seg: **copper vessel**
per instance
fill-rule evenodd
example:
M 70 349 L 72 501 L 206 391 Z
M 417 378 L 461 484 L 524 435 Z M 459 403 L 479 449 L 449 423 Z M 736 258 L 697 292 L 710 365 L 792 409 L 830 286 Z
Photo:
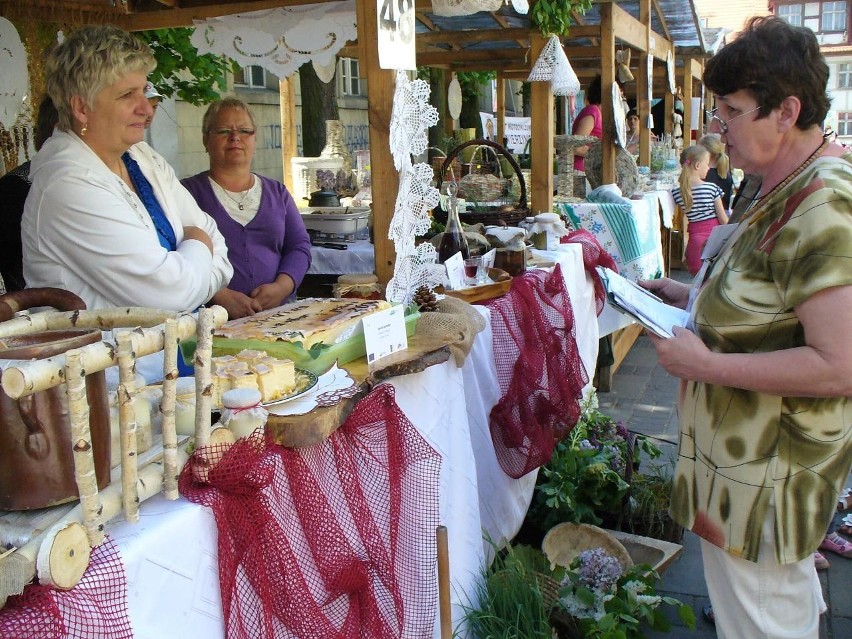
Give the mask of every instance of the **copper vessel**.
M 46 507 L 79 499 L 75 478 L 66 384 L 57 386 L 17 400 L 11 399 L 0 388 L 0 510 L 26 510 Z M 100 330 L 61 330 L 4 338 L 0 350 L 0 359 L 11 360 L 41 359 L 63 353 L 68 350 L 99 342 L 101 338 Z M 104 371 L 86 375 L 86 389 L 90 412 L 90 426 L 97 482 L 100 490 L 110 483 L 110 431 L 108 398 Z

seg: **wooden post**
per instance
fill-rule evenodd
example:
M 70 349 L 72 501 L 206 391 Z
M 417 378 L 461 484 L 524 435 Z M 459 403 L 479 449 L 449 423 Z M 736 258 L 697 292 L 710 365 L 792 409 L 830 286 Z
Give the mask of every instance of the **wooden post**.
M 65 353 L 65 375 L 67 386 L 68 405 L 75 478 L 77 484 L 85 529 L 91 547 L 99 546 L 104 540 L 103 528 L 99 515 L 101 508 L 98 492 L 89 422 L 89 408 L 87 398 L 85 378 L 86 374 L 83 368 L 80 349 L 72 349 Z
M 496 142 L 502 145 L 505 137 L 505 119 L 506 115 L 505 108 L 505 102 L 506 80 L 504 75 L 498 71 L 496 82 L 496 108 L 497 127 L 496 132 Z
M 682 93 L 684 105 L 683 124 L 684 148 L 693 144 L 692 138 L 691 127 L 692 113 L 693 109 L 692 104 L 693 91 L 692 82 L 692 58 L 686 57 L 683 61 L 682 88 Z
M 448 532 L 446 527 L 442 525 L 437 527 L 436 534 L 438 578 L 439 610 L 441 639 L 451 639 L 453 635 L 452 630 L 450 591 L 449 557 L 448 542 Z
M 551 211 L 553 203 L 553 188 L 554 126 L 553 108 L 554 100 L 550 83 L 538 81 L 531 83 L 531 183 L 528 187 L 531 213 Z M 538 57 L 548 40 L 535 31 L 530 33 L 531 65 Z
M 279 81 L 281 132 L 283 181 L 289 192 L 294 194 L 294 185 L 291 159 L 297 155 L 297 144 L 295 120 L 295 73 L 289 77 Z
M 653 66 L 653 55 L 650 51 L 652 34 L 651 23 L 651 0 L 639 0 L 640 21 L 645 28 L 645 35 L 646 43 L 645 50 L 639 56 L 639 65 L 635 76 L 637 85 L 637 110 L 640 120 L 640 132 L 639 165 L 650 166 L 651 132 L 647 125 L 650 108 L 650 102 L 651 96 L 648 89 L 649 81 L 653 84 L 653 73 L 648 74 L 648 60 Z
M 178 377 L 177 360 L 179 341 L 177 323 L 176 319 L 167 319 L 164 324 L 164 369 L 163 392 L 161 403 L 164 477 L 164 496 L 170 500 L 176 500 L 179 495 L 177 478 L 179 471 L 177 467 L 177 438 L 175 420 L 176 398 L 176 381 Z
M 135 374 L 135 359 L 132 349 L 132 342 L 130 332 L 126 330 L 117 332 L 116 336 L 120 383 L 117 390 L 117 398 L 119 410 L 119 421 L 121 464 L 122 502 L 126 522 L 136 523 L 139 518 L 139 501 L 136 485 L 138 472 L 137 465 L 137 424 L 134 403 L 136 393 Z
M 395 71 L 380 69 L 378 51 L 377 3 L 371 0 L 362 0 L 356 3 L 357 24 L 359 28 L 359 44 L 363 51 L 360 69 L 365 76 L 369 87 L 368 108 L 370 157 L 373 189 L 372 210 L 374 233 L 375 267 L 379 282 L 386 284 L 393 275 L 395 260 L 395 251 L 388 232 L 394 210 L 399 187 L 399 176 L 394 166 L 389 144 L 389 135 L 395 85 Z
M 600 3 L 600 18 L 601 38 L 600 42 L 601 56 L 602 98 L 601 106 L 603 123 L 602 146 L 602 174 L 603 184 L 616 184 L 615 155 L 613 113 L 613 102 L 612 89 L 615 82 L 615 26 L 613 22 L 613 6 L 611 2 Z

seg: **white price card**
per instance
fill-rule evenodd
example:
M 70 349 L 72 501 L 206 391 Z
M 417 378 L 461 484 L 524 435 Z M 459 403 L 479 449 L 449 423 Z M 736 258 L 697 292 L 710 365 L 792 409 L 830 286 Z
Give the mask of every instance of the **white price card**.
M 494 267 L 494 263 L 496 256 L 496 249 L 491 249 L 482 256 L 481 261 L 481 267 L 487 274 L 487 270 Z
M 379 64 L 380 68 L 400 70 L 416 70 L 415 37 L 415 13 L 414 0 L 377 0 L 377 22 Z
M 368 365 L 395 352 L 407 349 L 407 337 L 404 318 L 405 307 L 401 305 L 397 305 L 388 309 L 368 315 L 362 319 L 365 339 Z
M 450 289 L 457 290 L 465 287 L 464 259 L 460 251 L 443 262 L 446 268 L 449 281 Z

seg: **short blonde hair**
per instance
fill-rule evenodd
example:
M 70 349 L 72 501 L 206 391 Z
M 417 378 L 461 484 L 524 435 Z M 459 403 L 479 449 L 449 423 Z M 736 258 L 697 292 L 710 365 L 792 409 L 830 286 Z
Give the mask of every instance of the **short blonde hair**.
M 147 75 L 157 65 L 149 46 L 131 34 L 117 27 L 109 25 L 89 25 L 75 30 L 49 52 L 45 65 L 46 89 L 58 112 L 58 128 L 65 131 L 72 129 L 73 119 L 70 103 L 72 96 L 79 95 L 90 108 L 99 92 L 128 73 L 142 71 Z
M 255 130 L 257 127 L 253 114 L 247 103 L 236 97 L 227 97 L 210 103 L 202 119 L 202 131 L 203 141 L 206 143 L 207 138 L 211 131 L 216 117 L 221 110 L 227 108 L 232 108 L 241 110 L 247 113 Z

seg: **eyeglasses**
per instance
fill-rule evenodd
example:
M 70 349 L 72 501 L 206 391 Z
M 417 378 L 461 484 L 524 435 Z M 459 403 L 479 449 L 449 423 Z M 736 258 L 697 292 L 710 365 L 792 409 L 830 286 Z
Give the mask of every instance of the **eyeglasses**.
M 210 131 L 211 133 L 222 138 L 228 138 L 232 135 L 235 135 L 241 138 L 254 136 L 256 132 L 256 129 L 242 128 L 233 129 L 231 128 L 221 128 Z
M 717 115 L 718 108 L 705 112 L 708 119 L 708 126 L 714 122 L 718 123 L 720 130 L 722 134 L 728 134 L 729 123 L 734 120 L 754 112 L 763 107 L 759 106 L 747 111 L 739 114 L 728 119 L 727 121 L 723 120 Z

